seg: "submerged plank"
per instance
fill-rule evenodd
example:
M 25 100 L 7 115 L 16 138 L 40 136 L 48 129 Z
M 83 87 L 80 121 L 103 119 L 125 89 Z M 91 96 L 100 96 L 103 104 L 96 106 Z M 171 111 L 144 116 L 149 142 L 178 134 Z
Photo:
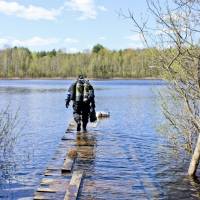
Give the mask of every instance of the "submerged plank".
M 52 179 L 44 178 L 42 179 L 40 184 L 43 185 L 48 185 L 53 183 L 56 179 Z
M 47 176 L 58 176 L 62 173 L 60 173 L 60 169 L 56 170 L 47 170 L 47 168 L 44 175 Z
M 76 139 L 76 135 L 69 134 L 65 134 L 62 138 L 62 140 L 75 140 Z
M 55 190 L 48 188 L 38 188 L 37 191 L 38 192 L 52 193 L 56 193 L 56 190 Z
M 67 190 L 65 195 L 64 200 L 75 200 L 77 199 L 79 190 L 83 175 L 84 175 L 83 171 L 75 171 L 77 172 L 73 172 L 72 177 L 70 181 L 70 183 Z
M 40 195 L 35 195 L 37 196 L 34 196 L 33 200 L 48 200 L 52 199 L 52 198 Z
M 50 166 L 45 169 L 47 170 L 50 171 L 48 170 L 52 171 L 56 171 L 60 169 L 59 166 Z
M 74 162 L 74 159 L 69 158 L 67 157 L 64 162 L 63 167 L 62 166 L 61 172 L 71 172 Z

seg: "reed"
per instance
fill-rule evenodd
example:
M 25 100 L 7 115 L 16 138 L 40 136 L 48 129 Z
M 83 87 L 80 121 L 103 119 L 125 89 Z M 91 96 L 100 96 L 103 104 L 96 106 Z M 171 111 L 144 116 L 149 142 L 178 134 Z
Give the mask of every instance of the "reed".
M 13 114 L 8 105 L 7 108 L 4 110 L 0 111 L 0 150 L 1 154 L 0 155 L 2 155 L 4 156 L 13 149 L 14 145 L 19 134 L 19 131 L 17 127 L 19 123 L 18 116 L 18 111 L 17 111 Z

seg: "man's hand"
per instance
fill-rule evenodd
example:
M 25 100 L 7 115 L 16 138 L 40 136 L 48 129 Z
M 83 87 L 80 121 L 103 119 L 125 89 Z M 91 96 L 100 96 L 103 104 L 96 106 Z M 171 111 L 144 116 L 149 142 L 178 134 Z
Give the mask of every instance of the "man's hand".
M 66 98 L 65 102 L 66 101 L 65 105 L 67 109 L 69 106 L 69 102 Z

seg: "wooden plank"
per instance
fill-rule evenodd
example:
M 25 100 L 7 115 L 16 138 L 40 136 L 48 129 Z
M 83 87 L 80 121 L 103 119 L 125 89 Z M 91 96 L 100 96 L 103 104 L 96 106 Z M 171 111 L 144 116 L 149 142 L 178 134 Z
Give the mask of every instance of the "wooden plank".
M 39 188 L 38 187 L 37 192 L 41 192 L 52 193 L 56 193 L 56 190 L 55 190 L 48 188 Z
M 37 196 L 34 196 L 33 200 L 48 200 L 52 199 L 52 198 L 40 195 L 35 195 Z
M 65 134 L 62 138 L 61 140 L 75 140 L 76 139 L 76 135 L 69 134 Z
M 50 170 L 51 171 L 56 171 L 60 169 L 59 166 L 50 166 L 45 169 L 48 171 Z
M 61 173 L 59 172 L 60 173 L 47 172 L 43 175 L 46 177 L 50 176 L 50 177 L 54 176 L 52 177 L 60 177 Z
M 44 179 L 45 178 L 42 179 L 40 184 L 43 185 L 48 185 L 53 183 L 56 179 L 50 179 L 46 178 Z
M 61 170 L 61 172 L 66 172 L 64 173 L 68 172 L 71 172 L 74 162 L 74 159 L 69 158 L 67 157 L 64 162 L 63 166 Z
M 51 170 L 47 169 L 46 168 L 45 173 L 44 175 L 47 176 L 58 176 L 62 173 L 60 173 L 60 169 L 55 170 Z
M 83 175 L 84 175 L 83 171 L 75 171 L 74 173 L 73 171 L 72 177 L 70 181 L 70 183 L 67 190 L 65 195 L 64 200 L 75 200 L 77 199 L 79 190 Z

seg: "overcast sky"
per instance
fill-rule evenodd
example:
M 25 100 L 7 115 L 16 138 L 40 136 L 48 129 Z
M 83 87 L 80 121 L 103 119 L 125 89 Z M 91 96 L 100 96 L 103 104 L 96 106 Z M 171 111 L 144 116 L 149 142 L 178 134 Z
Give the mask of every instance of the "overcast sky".
M 139 36 L 135 32 L 131 31 L 133 27 L 130 21 L 118 16 L 118 12 L 122 9 L 125 13 L 129 9 L 134 11 L 136 17 L 140 18 L 143 11 L 145 14 L 145 0 L 135 1 L 137 0 L 14 0 L 0 0 L 0 22 L 1 26 L 0 31 L 0 48 L 11 46 L 24 46 L 29 48 L 32 50 L 39 50 L 64 49 L 68 52 L 72 52 L 81 51 L 85 49 L 91 49 L 94 44 L 99 43 L 110 49 L 118 49 L 142 47 L 142 43 Z

